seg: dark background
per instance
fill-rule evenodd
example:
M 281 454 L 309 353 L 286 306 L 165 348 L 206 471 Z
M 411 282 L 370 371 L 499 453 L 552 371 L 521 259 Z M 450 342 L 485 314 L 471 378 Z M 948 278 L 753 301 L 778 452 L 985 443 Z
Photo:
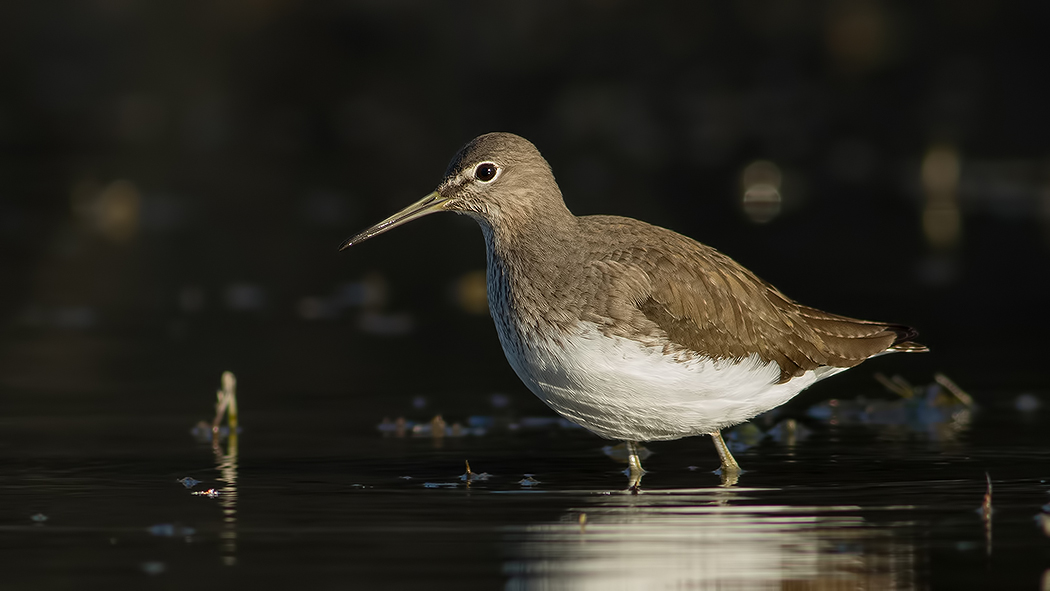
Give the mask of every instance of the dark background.
M 504 361 L 483 301 L 484 247 L 478 230 L 465 218 L 434 216 L 337 255 L 340 241 L 431 191 L 457 148 L 480 132 L 511 131 L 531 139 L 550 161 L 573 212 L 629 215 L 674 229 L 722 250 L 802 302 L 834 312 L 916 325 L 933 354 L 881 359 L 835 380 L 878 391 L 871 371 L 899 372 L 920 384 L 941 370 L 981 397 L 1003 390 L 1045 387 L 1047 274 L 1050 267 L 1050 129 L 1045 88 L 1047 4 L 982 0 L 924 2 L 840 1 L 434 3 L 405 0 L 351 2 L 94 0 L 0 4 L 0 391 L 8 411 L 44 405 L 73 412 L 105 405 L 146 413 L 206 399 L 222 370 L 234 370 L 258 406 L 369 401 L 362 420 L 407 411 L 414 395 L 428 396 L 437 409 L 470 411 L 499 391 L 542 413 Z M 743 206 L 745 168 L 757 161 L 771 161 L 781 173 L 779 215 L 760 223 Z

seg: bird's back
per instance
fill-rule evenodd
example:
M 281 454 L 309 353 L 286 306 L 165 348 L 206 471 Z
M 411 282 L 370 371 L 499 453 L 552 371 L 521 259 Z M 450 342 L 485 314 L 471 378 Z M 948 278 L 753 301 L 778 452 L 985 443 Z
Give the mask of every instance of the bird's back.
M 605 285 L 596 284 L 596 293 L 589 294 L 593 320 L 603 321 L 609 331 L 632 326 L 634 334 L 643 325 L 650 335 L 666 335 L 666 347 L 717 359 L 743 358 L 757 352 L 762 359 L 780 364 L 782 382 L 820 367 L 849 368 L 873 356 L 894 351 L 926 351 L 923 346 L 911 341 L 917 332 L 906 326 L 848 318 L 798 304 L 727 256 L 686 236 L 629 218 L 614 216 L 579 216 L 579 247 L 587 252 L 581 272 L 606 278 Z

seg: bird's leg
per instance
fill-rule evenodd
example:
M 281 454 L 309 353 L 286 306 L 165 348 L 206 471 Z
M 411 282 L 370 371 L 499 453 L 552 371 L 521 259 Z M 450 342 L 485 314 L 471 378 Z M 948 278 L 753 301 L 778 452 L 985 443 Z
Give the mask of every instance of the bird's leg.
M 638 453 L 638 444 L 634 441 L 625 441 L 624 443 L 628 455 L 627 460 L 628 466 L 629 486 L 629 490 L 635 494 L 639 491 L 641 479 L 645 472 L 641 465 Z
M 710 434 L 720 457 L 721 463 L 719 471 L 722 477 L 723 484 L 727 486 L 731 486 L 735 484 L 742 470 L 730 451 L 721 435 L 720 431 L 716 431 Z

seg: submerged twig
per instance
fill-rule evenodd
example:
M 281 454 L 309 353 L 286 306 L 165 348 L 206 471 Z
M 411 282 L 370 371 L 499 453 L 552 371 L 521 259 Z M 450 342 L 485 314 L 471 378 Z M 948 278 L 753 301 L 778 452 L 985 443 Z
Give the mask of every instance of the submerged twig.
M 974 407 L 974 400 L 969 394 L 964 391 L 953 381 L 944 374 L 939 372 L 934 375 L 934 380 L 940 385 L 952 394 L 963 404 L 968 407 Z
M 233 373 L 229 371 L 225 371 L 222 375 L 221 382 L 222 388 L 217 391 L 216 414 L 212 424 L 212 433 L 218 433 L 222 421 L 225 415 L 231 433 L 236 431 L 238 424 L 238 414 L 236 396 L 236 379 Z
M 445 437 L 447 425 L 441 414 L 437 414 L 430 422 L 431 434 L 432 438 L 439 439 Z
M 914 386 L 899 374 L 894 374 L 891 379 L 894 383 L 898 385 L 902 390 L 907 392 L 906 398 L 912 398 L 915 394 L 915 390 Z
M 875 379 L 888 390 L 900 396 L 905 399 L 910 399 L 913 395 L 913 391 L 907 382 L 901 383 L 904 379 L 896 376 L 892 379 L 879 371 L 874 374 Z
M 491 475 L 485 472 L 479 473 L 473 472 L 468 461 L 465 460 L 466 472 L 458 478 L 466 483 L 469 488 L 470 483 L 474 481 L 481 481 L 488 480 Z

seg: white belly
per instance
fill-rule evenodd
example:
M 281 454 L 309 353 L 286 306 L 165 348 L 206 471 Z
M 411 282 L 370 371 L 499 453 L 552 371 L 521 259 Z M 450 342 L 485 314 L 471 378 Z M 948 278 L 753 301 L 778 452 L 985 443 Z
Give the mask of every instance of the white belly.
M 775 362 L 764 362 L 756 355 L 739 360 L 715 360 L 698 356 L 687 358 L 667 356 L 661 347 L 649 347 L 626 338 L 605 336 L 596 324 L 581 321 L 568 333 L 549 326 L 540 333 L 535 326 L 516 326 L 507 272 L 499 258 L 494 256 L 494 235 L 491 227 L 479 217 L 486 240 L 488 260 L 488 300 L 502 347 L 513 369 L 530 390 L 557 413 L 606 438 L 636 441 L 666 440 L 719 431 L 781 405 L 810 385 L 843 369 L 822 367 L 778 385 L 781 369 Z
M 784 403 L 817 380 L 836 372 L 810 372 L 779 385 L 780 367 L 774 362 L 764 362 L 756 355 L 740 360 L 713 360 L 699 356 L 679 361 L 665 354 L 662 348 L 645 346 L 628 338 L 604 336 L 593 323 L 581 322 L 574 333 L 559 335 L 557 339 L 508 333 L 506 324 L 497 321 L 501 343 L 514 370 L 533 393 L 561 415 L 606 438 L 639 441 L 664 440 L 714 432 L 747 420 Z

